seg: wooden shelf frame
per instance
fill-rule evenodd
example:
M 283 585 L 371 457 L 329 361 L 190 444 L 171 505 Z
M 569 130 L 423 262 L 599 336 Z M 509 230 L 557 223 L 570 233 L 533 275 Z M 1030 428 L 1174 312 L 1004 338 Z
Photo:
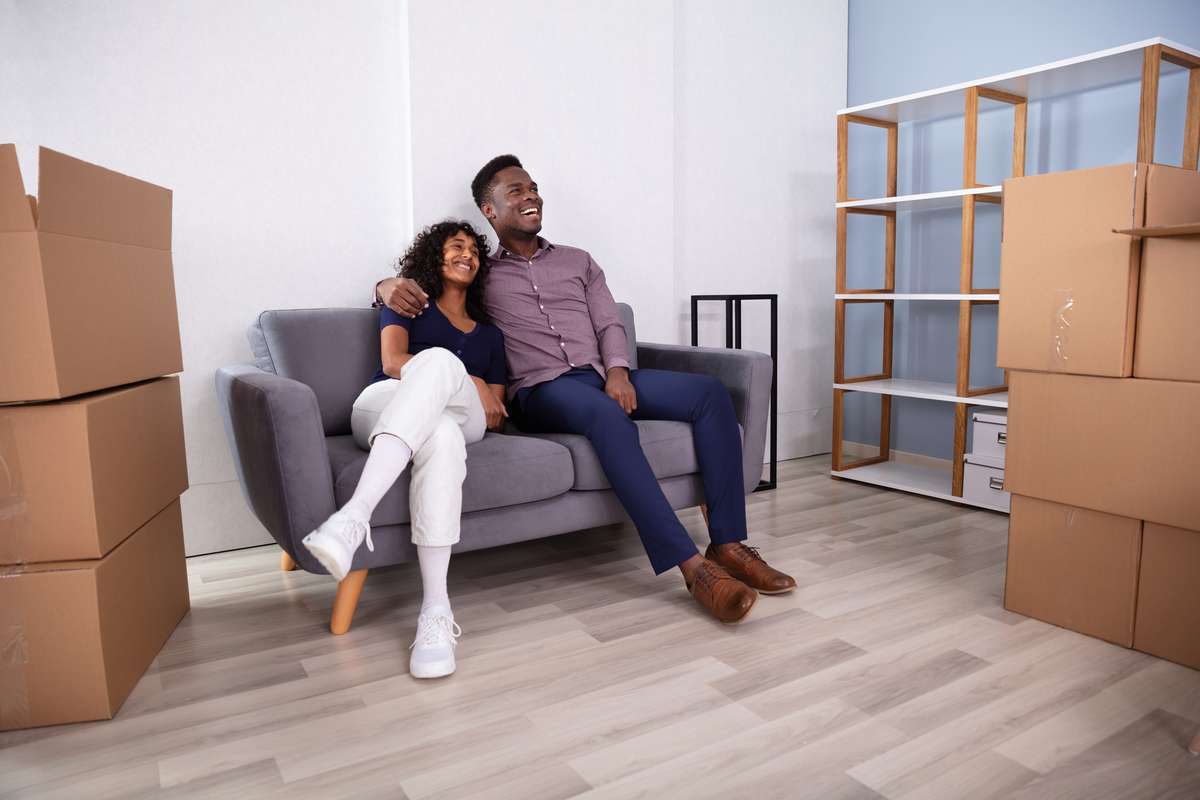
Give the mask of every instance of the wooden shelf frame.
M 1185 169 L 1197 170 L 1200 160 L 1200 57 L 1162 44 L 1154 44 L 1144 48 L 1140 101 L 1137 152 L 1137 162 L 1154 163 L 1154 154 L 1159 85 L 1162 62 L 1166 61 L 1189 70 L 1189 85 L 1185 115 L 1185 126 L 1182 162 L 1181 166 Z
M 980 100 L 993 101 L 1013 106 L 1012 177 L 1025 175 L 1028 98 L 1042 99 L 1062 93 L 1063 86 L 1047 76 L 1070 75 L 1067 84 L 1084 91 L 1118 82 L 1141 81 L 1137 150 L 1137 161 L 1153 163 L 1159 79 L 1163 61 L 1189 70 L 1182 167 L 1200 169 L 1200 52 L 1159 37 L 1011 73 L 842 110 L 837 114 L 837 157 L 834 404 L 832 469 L 836 477 L 849 477 L 845 471 L 867 466 L 863 480 L 964 502 L 962 496 L 969 407 L 976 404 L 1007 405 L 1007 371 L 1004 386 L 970 387 L 970 354 L 973 311 L 978 305 L 999 303 L 999 290 L 974 288 L 975 219 L 977 203 L 1002 203 L 1000 190 L 977 183 L 977 153 Z M 959 302 L 956 378 L 953 395 L 916 395 L 894 387 L 912 382 L 892 381 L 894 301 L 936 298 Z M 896 211 L 905 208 L 947 207 L 961 191 L 962 239 L 958 296 L 913 293 L 911 299 L 895 291 Z M 954 446 L 949 495 L 905 485 L 904 470 L 870 466 L 891 461 L 890 426 L 891 396 L 906 394 L 955 403 Z M 962 190 L 900 197 L 896 196 L 899 122 L 922 122 L 953 115 L 961 95 L 964 126 Z M 849 213 L 885 216 L 884 287 L 876 289 L 848 289 L 846 285 L 846 245 Z M 887 130 L 886 196 L 868 201 L 848 197 L 849 127 L 853 123 Z M 845 328 L 846 304 L 878 302 L 884 305 L 883 357 L 879 374 L 845 376 Z M 845 395 L 852 391 L 872 392 L 881 395 L 880 447 L 878 455 L 845 464 L 842 449 Z
M 836 212 L 836 261 L 835 294 L 891 294 L 895 292 L 896 209 L 838 208 Z M 835 383 L 843 384 L 892 378 L 892 361 L 894 318 L 894 299 L 835 299 Z M 885 222 L 884 285 L 877 289 L 848 289 L 846 285 L 847 239 L 849 214 L 884 217 Z M 846 308 L 848 304 L 874 303 L 883 305 L 883 342 L 880 372 L 873 375 L 845 376 L 845 330 Z M 850 123 L 882 128 L 887 131 L 886 197 L 895 197 L 897 190 L 898 156 L 898 124 L 855 115 L 839 115 L 837 122 L 837 202 L 852 201 L 848 196 L 848 133 Z M 844 406 L 846 389 L 835 389 L 833 401 L 834 436 L 832 448 L 832 463 L 835 470 L 850 469 L 890 460 L 890 437 L 891 395 L 880 395 L 880 446 L 876 456 L 845 463 L 842 445 L 842 431 L 844 427 Z

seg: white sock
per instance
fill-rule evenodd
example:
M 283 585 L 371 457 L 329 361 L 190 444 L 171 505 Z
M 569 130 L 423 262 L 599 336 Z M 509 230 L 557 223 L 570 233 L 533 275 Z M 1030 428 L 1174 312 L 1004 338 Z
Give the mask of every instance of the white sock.
M 447 574 L 452 550 L 451 546 L 417 546 L 418 557 L 423 587 L 422 614 L 434 609 L 440 609 L 446 615 L 452 617 L 447 588 Z
M 353 495 L 341 510 L 355 518 L 368 523 L 376 507 L 398 478 L 411 460 L 412 452 L 407 445 L 398 438 L 387 434 L 380 434 L 375 438 L 364 468 Z

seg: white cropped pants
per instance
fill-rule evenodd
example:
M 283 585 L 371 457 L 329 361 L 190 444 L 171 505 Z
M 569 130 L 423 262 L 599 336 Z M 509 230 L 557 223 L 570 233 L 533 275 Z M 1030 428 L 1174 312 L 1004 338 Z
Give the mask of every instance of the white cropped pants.
M 486 419 L 476 386 L 467 373 L 461 360 L 444 348 L 431 348 L 416 355 L 403 366 L 400 379 L 387 379 L 367 386 L 354 403 L 351 420 L 354 439 L 361 448 L 368 449 L 379 434 L 389 434 L 398 437 L 413 453 L 409 499 L 413 543 L 420 546 L 447 546 L 459 542 L 463 483 L 466 473 L 466 445 L 481 440 L 486 432 Z

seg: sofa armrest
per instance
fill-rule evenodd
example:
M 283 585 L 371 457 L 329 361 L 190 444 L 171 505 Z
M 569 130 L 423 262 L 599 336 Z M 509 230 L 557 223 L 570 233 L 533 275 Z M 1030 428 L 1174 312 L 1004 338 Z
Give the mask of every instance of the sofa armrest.
M 245 364 L 217 370 L 216 387 L 240 483 L 252 511 L 276 540 L 302 567 L 318 573 L 325 571 L 298 542 L 336 510 L 332 476 L 320 411 L 313 390 L 307 385 Z
M 773 366 L 770 356 L 755 351 L 645 343 L 638 342 L 638 367 L 711 375 L 720 380 L 730 393 L 738 420 L 743 429 L 743 452 L 744 488 L 747 493 L 753 490 L 760 480 L 766 443 Z

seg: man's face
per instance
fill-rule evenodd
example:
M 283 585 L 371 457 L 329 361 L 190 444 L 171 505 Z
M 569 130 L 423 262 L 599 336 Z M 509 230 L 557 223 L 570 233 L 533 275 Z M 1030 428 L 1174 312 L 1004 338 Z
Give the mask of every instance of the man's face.
M 503 237 L 507 233 L 518 233 L 535 236 L 542 229 L 542 201 L 536 184 L 525 170 L 519 167 L 508 167 L 497 173 L 490 197 L 482 206 L 481 210 L 499 236 Z

